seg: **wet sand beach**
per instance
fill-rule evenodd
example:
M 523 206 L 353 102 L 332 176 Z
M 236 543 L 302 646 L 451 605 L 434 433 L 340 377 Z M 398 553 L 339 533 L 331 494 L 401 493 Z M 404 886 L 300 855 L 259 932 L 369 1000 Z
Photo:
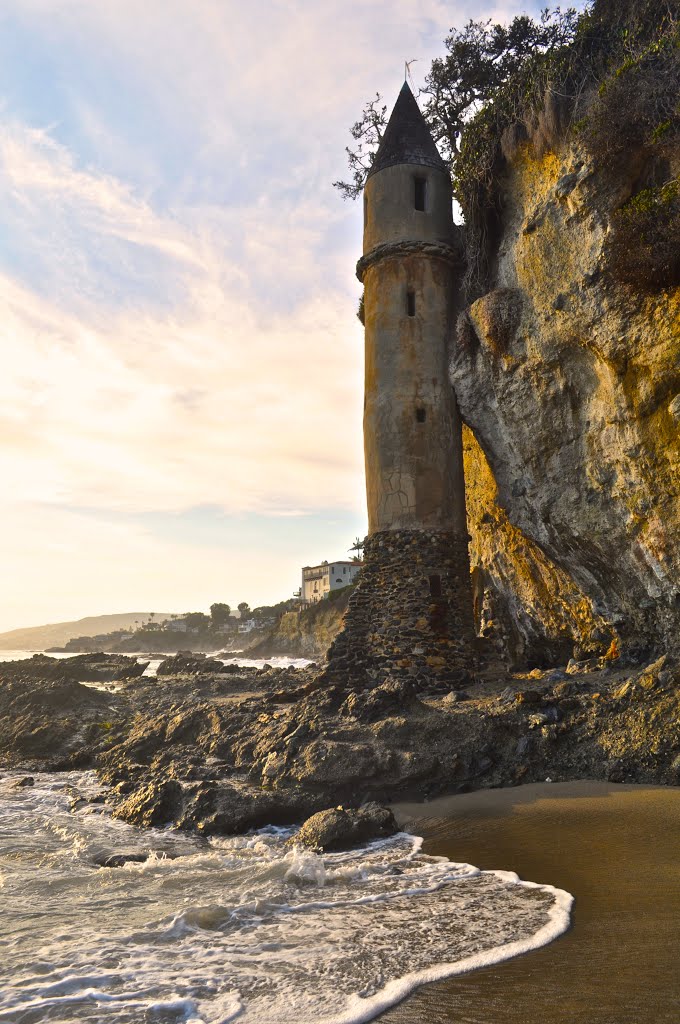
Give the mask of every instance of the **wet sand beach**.
M 400 804 L 396 809 L 400 821 L 425 838 L 424 851 L 481 866 L 515 871 L 522 877 L 564 888 L 575 896 L 572 929 L 552 945 L 505 963 L 424 987 L 379 1019 L 387 1024 L 589 1024 L 676 1024 L 680 1019 L 680 788 L 615 785 L 595 782 L 572 782 L 483 791 L 435 800 L 426 804 Z

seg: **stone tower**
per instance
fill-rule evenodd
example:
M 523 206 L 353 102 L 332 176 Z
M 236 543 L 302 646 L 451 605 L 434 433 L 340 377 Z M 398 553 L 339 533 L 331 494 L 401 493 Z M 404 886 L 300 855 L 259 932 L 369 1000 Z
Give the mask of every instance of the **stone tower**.
M 369 533 L 365 549 L 365 565 L 347 611 L 344 628 L 329 651 L 327 673 L 349 676 L 350 685 L 379 683 L 386 677 L 406 677 L 427 688 L 468 683 L 475 656 L 463 470 L 461 421 L 448 373 L 448 348 L 461 265 L 460 242 L 452 218 L 450 176 L 408 85 L 404 83 L 370 171 L 364 191 L 364 243 L 356 274 L 364 285 L 365 347 L 364 435 Z
M 410 89 L 404 84 L 367 180 L 364 193 L 364 253 L 357 270 L 364 285 L 365 333 L 365 388 L 364 433 L 369 535 L 385 530 L 430 529 L 466 533 L 461 431 L 448 373 L 448 349 L 454 293 L 453 271 L 458 261 L 452 210 L 450 175 L 439 154 Z

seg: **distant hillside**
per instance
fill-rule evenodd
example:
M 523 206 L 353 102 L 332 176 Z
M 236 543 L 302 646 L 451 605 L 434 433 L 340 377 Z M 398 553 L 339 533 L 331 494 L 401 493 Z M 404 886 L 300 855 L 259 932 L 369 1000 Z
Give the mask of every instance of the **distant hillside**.
M 140 624 L 147 621 L 151 613 L 146 611 L 85 617 L 79 620 L 18 629 L 0 634 L 0 650 L 39 650 L 54 646 L 61 646 L 71 639 L 76 637 L 102 634 L 121 629 L 134 628 L 136 622 Z M 171 613 L 156 612 L 153 619 L 158 622 L 170 617 Z

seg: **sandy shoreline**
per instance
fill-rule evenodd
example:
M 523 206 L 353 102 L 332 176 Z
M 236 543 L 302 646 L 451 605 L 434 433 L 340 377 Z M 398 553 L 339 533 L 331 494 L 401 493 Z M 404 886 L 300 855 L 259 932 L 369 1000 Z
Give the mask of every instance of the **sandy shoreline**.
M 379 1019 L 397 1024 L 609 1024 L 675 1024 L 680 1018 L 680 972 L 677 968 L 677 951 L 680 946 L 680 788 L 624 786 L 599 782 L 569 782 L 480 791 L 421 803 L 401 803 L 393 807 L 400 823 L 425 837 L 425 852 L 475 864 L 484 869 L 500 868 L 517 872 L 521 878 L 562 887 L 576 896 L 572 928 L 557 941 L 537 951 L 499 965 L 424 987 Z

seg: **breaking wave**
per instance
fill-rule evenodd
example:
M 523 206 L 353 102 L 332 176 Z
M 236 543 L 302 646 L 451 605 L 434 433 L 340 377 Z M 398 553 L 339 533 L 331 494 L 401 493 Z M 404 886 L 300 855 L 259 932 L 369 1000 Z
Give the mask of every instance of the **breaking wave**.
M 98 785 L 90 773 L 37 777 L 34 787 L 16 788 L 17 777 L 7 772 L 0 782 L 0 869 L 4 883 L 4 953 L 0 967 L 0 1022 L 35 1024 L 42 1021 L 183 1024 L 223 1024 L 236 1019 L 246 1024 L 353 1024 L 369 1020 L 422 984 L 498 962 L 548 943 L 568 928 L 571 895 L 549 886 L 523 882 L 512 872 L 488 871 L 423 853 L 421 839 L 404 833 L 348 852 L 317 855 L 286 844 L 293 831 L 271 827 L 243 836 L 202 840 L 165 830 L 142 831 L 110 817 L 100 804 L 89 804 L 73 813 L 69 808 L 72 791 L 94 795 Z M 98 865 L 113 853 L 147 858 L 109 868 Z

